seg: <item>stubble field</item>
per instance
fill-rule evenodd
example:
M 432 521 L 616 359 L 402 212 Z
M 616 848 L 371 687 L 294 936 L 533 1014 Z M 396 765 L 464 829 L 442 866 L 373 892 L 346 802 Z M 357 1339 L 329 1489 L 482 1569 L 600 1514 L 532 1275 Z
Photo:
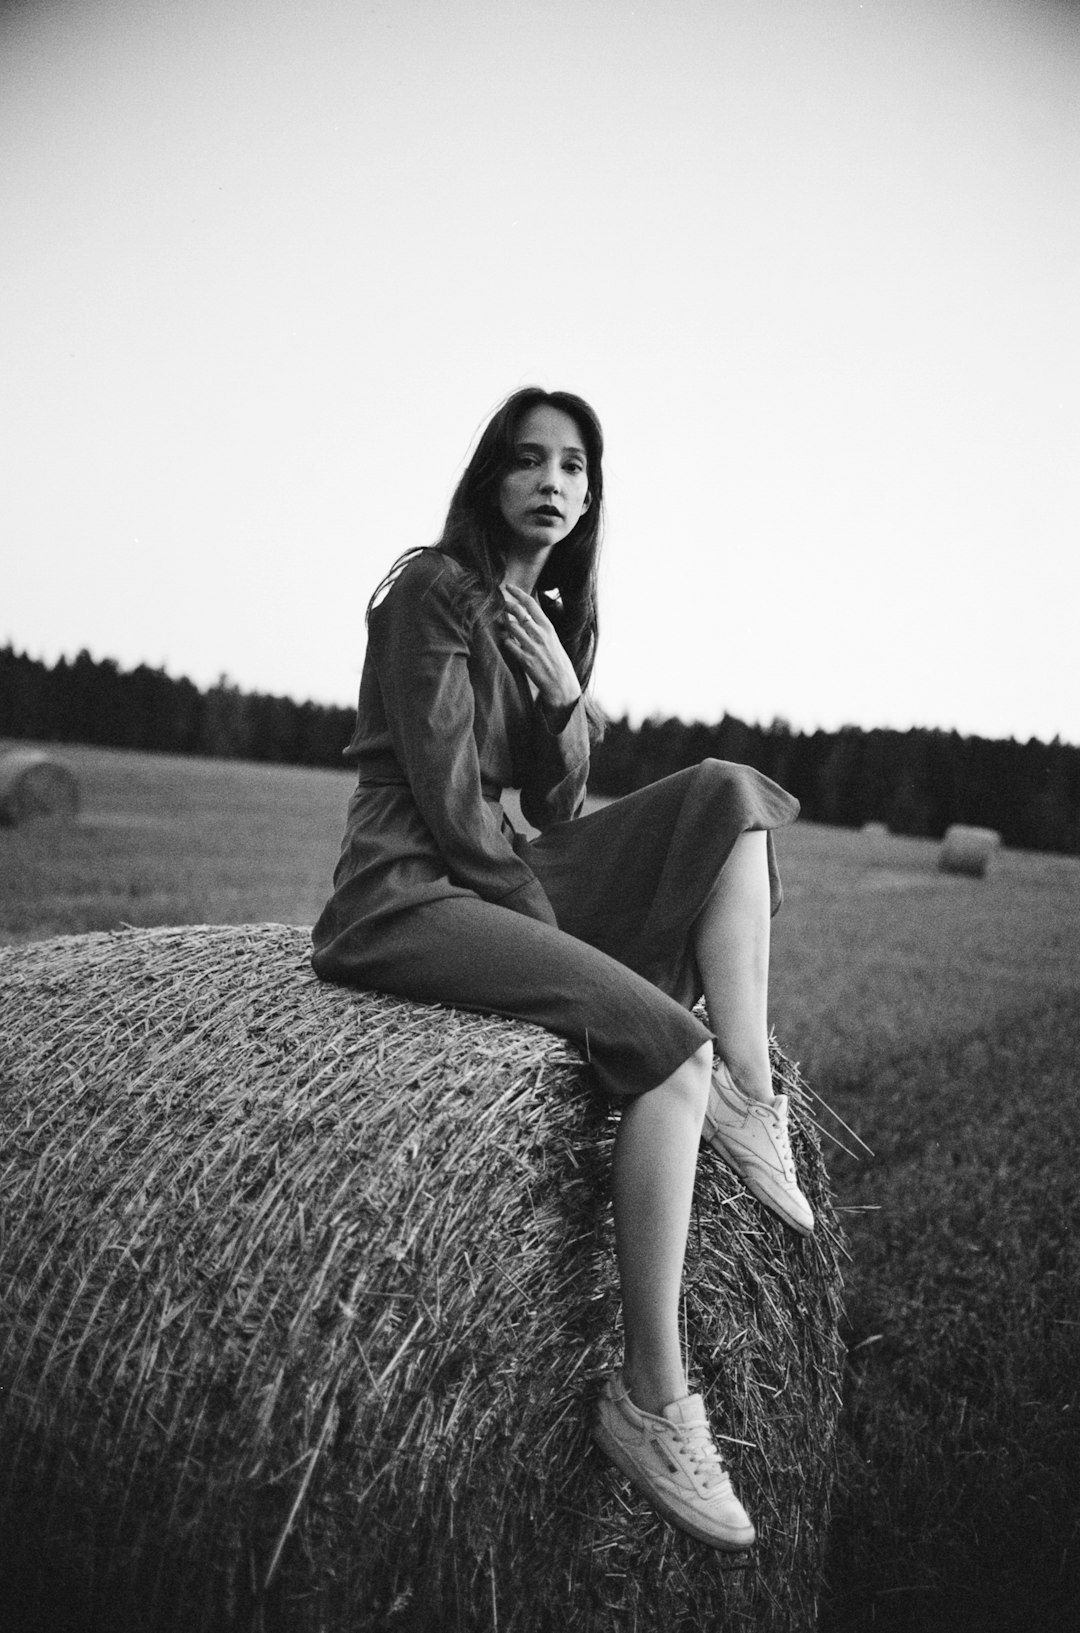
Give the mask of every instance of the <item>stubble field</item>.
M 829 1160 L 852 1251 L 846 1282 L 849 1358 L 838 1486 L 822 1629 L 829 1631 L 1066 1628 L 1080 1619 L 1080 1516 L 1075 1495 L 1080 1456 L 1080 1208 L 1075 1177 L 1080 1138 L 1076 1061 L 1080 1058 L 1080 860 L 1006 851 L 984 881 L 939 874 L 936 843 L 801 825 L 777 837 L 787 900 L 774 929 L 772 1018 L 781 1042 L 825 1102 L 875 1153 L 870 1157 L 828 1113 L 821 1120 L 842 1141 Z M 310 925 L 327 895 L 351 781 L 349 773 L 175 758 L 69 746 L 53 751 L 77 773 L 83 799 L 79 823 L 0 829 L 0 942 L 134 924 L 278 922 Z

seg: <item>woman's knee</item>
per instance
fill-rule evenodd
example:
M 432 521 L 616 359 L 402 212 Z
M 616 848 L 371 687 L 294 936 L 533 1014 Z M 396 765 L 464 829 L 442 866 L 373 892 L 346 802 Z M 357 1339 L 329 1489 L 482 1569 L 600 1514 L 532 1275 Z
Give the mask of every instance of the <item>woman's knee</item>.
M 738 777 L 741 768 L 729 762 L 713 757 L 706 757 L 697 763 L 692 772 L 694 781 L 711 793 L 726 794 L 731 788 L 732 784 Z
M 684 1062 L 668 1080 L 664 1087 L 674 1097 L 682 1101 L 694 1115 L 703 1117 L 706 1109 L 713 1062 L 713 1045 L 710 1039 Z

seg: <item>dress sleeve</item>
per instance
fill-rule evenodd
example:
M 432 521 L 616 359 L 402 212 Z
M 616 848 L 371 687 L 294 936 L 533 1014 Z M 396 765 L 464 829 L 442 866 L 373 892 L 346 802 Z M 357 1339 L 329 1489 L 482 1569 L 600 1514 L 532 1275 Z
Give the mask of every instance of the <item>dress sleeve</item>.
M 555 926 L 556 916 L 535 874 L 516 853 L 491 805 L 484 799 L 474 730 L 474 697 L 468 664 L 469 645 L 460 613 L 453 604 L 451 574 L 446 565 L 419 562 L 407 569 L 372 615 L 369 636 L 392 745 L 421 814 L 443 856 L 451 880 L 487 900 Z
M 539 703 L 535 707 L 529 771 L 521 789 L 521 808 L 523 816 L 535 828 L 544 831 L 554 823 L 571 819 L 578 814 L 584 801 L 589 768 L 590 744 L 584 699 L 580 696 L 558 731 L 552 730 Z

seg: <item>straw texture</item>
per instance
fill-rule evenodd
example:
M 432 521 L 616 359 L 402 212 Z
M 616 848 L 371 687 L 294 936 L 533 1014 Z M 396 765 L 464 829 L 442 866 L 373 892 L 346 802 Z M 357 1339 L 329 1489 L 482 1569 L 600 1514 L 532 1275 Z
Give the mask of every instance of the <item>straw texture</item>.
M 5 1149 L 0 1274 L 6 1310 L 0 1342 L 0 1524 L 5 1541 L 0 1619 L 18 1629 L 286 1630 L 290 1633 L 497 1630 L 812 1629 L 829 1506 L 841 1368 L 837 1333 L 842 1245 L 798 1072 L 777 1054 L 775 1069 L 793 1098 L 793 1148 L 820 1227 L 804 1242 L 763 1211 L 712 1152 L 702 1151 L 683 1302 L 691 1367 L 761 1541 L 751 1557 L 725 1558 L 702 1548 L 653 1517 L 588 1440 L 592 1399 L 620 1350 L 607 1183 L 614 1118 L 567 1047 L 539 1029 L 321 985 L 309 974 L 306 931 L 264 925 L 110 932 L 0 949 L 0 1131 Z
M 44 817 L 71 819 L 77 815 L 79 807 L 79 788 L 74 774 L 68 767 L 40 750 L 17 749 L 0 754 L 0 825 L 16 826 L 28 821 Z

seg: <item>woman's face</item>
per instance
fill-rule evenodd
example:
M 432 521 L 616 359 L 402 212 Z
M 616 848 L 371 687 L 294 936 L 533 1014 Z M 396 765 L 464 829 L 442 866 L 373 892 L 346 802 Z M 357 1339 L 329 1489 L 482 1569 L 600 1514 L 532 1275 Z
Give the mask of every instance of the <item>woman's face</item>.
M 584 440 L 575 421 L 561 410 L 541 403 L 523 415 L 516 429 L 511 467 L 501 482 L 498 506 L 515 542 L 532 550 L 557 544 L 571 532 L 591 502 Z

